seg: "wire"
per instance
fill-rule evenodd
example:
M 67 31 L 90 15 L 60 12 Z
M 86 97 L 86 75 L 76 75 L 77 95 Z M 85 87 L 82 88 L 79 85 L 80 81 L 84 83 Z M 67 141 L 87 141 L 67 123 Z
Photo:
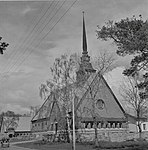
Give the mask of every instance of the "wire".
M 20 52 L 16 50 L 18 49 L 15 48 L 19 47 L 19 44 L 15 45 L 13 49 L 14 49 L 14 51 L 10 51 L 10 54 L 9 54 L 11 57 L 10 56 L 6 64 L 2 66 L 5 66 L 2 68 L 5 68 L 6 71 L 6 66 L 7 66 L 11 63 L 11 59 L 9 59 L 14 57 L 12 56 L 15 56 L 17 52 Z M 33 18 L 30 23 L 31 25 L 34 24 L 35 20 L 37 20 L 38 16 L 37 16 Z M 39 9 L 39 14 L 43 12 L 41 11 L 45 8 L 42 7 L 46 4 L 44 2 L 41 7 Z M 22 35 L 21 40 L 20 39 L 18 43 L 22 42 L 21 41 L 24 42 L 26 40 L 25 39 L 24 37 L 24 41 L 23 40 L 24 35 L 23 37 Z M 26 39 L 28 37 L 26 33 Z M 8 52 L 9 52 L 9 51 L 8 50 Z M 9 62 L 9 60 L 10 60 L 10 61 Z M 4 70 L 5 69 L 3 69 L 3 70 Z
M 53 3 L 53 1 L 50 6 L 48 8 L 40 18 L 35 25 L 31 31 L 26 37 L 22 43 L 23 43 L 24 45 L 25 41 L 27 41 L 30 35 L 32 34 L 36 27 L 38 25 L 42 18 L 47 12 Z M 16 57 L 17 52 L 19 53 L 20 51 L 21 48 L 22 50 L 22 45 L 20 45 L 17 50 L 18 51 L 12 52 L 14 54 L 10 56 L 12 57 L 9 58 L 13 58 L 14 55 Z M 9 65 L 9 64 L 10 63 L 6 64 Z M 5 69 L 6 71 L 6 66 Z M 8 69 L 8 68 L 7 67 L 7 69 Z
M 58 20 L 53 26 L 44 36 L 36 46 L 36 47 L 40 45 L 40 44 L 47 36 L 54 28 L 60 21 L 67 13 L 76 2 L 78 0 L 75 0 L 72 4 L 60 18 L 59 20 L 58 18 Z M 26 57 L 21 61 L 17 67 L 16 69 L 15 67 L 15 70 L 29 57 L 33 51 L 35 49 L 32 49 Z M 10 73 L 10 70 L 9 71 Z
M 21 62 L 22 56 L 27 52 L 27 48 L 32 45 L 31 44 L 33 44 L 33 43 L 35 39 L 34 37 L 33 40 L 30 39 L 29 42 L 31 41 L 33 41 L 29 44 L 31 45 L 28 44 L 28 43 L 23 44 L 26 45 L 28 45 L 28 46 L 26 49 L 24 49 L 23 53 L 17 58 L 14 64 L 10 67 L 9 66 L 10 70 L 9 68 L 10 71 L 12 67 L 13 68 L 16 64 L 17 66 L 18 61 L 20 60 Z M 38 35 L 40 34 L 36 33 L 36 37 L 40 36 Z M 53 11 L 56 6 L 55 6 L 52 10 Z M 59 3 L 55 4 L 57 5 Z M 50 15 L 49 13 L 48 17 Z M 48 18 L 47 16 L 46 19 Z M 39 29 L 40 29 L 40 28 L 39 27 Z M 37 29 L 37 31 L 38 31 L 38 30 Z
M 17 50 L 14 52 L 12 51 L 13 54 L 12 54 L 10 58 L 12 59 L 15 55 L 16 58 L 16 54 L 19 54 L 19 51 L 24 43 L 29 39 L 29 37 L 33 32 L 37 26 L 40 22 L 43 16 L 44 18 L 45 15 L 48 11 L 52 5 L 54 1 L 53 0 L 51 4 L 44 13 L 39 19 L 32 29 L 26 37 L 22 42 L 23 44 L 19 46 Z M 15 45 L 14 50 L 16 47 Z M 7 65 L 9 65 L 9 64 L 8 62 Z M 7 68 L 8 69 L 11 67 L 9 66 L 9 68 Z M 6 69 L 6 67 L 5 66 L 5 71 Z M 19 57 L 19 56 L 18 55 L 18 57 Z
M 16 64 L 17 66 L 18 61 L 20 60 L 21 62 L 22 58 L 20 57 L 18 57 L 18 58 L 15 63 L 15 64 L 14 64 L 10 67 L 10 71 L 13 67 L 15 67 Z M 30 44 L 25 50 L 21 56 L 22 56 L 26 53 L 29 46 L 31 46 L 32 43 L 33 45 L 33 43 L 35 39 L 35 37 L 32 42 Z M 59 8 L 57 12 L 56 10 L 56 12 L 52 18 L 51 18 L 49 22 L 48 20 L 48 24 L 51 20 L 57 13 L 60 9 Z M 62 7 L 64 3 L 59 7 L 61 8 Z M 40 36 L 39 35 L 39 33 L 38 33 L 36 37 Z M 44 28 L 43 28 L 40 33 L 42 32 Z M 50 14 L 49 13 L 49 15 L 50 15 Z

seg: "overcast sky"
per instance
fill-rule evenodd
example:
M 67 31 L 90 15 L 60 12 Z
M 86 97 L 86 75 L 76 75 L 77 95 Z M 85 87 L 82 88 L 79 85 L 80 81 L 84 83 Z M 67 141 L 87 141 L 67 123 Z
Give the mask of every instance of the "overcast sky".
M 148 13 L 147 9 L 148 7 L 148 0 L 79 0 L 70 8 L 74 1 L 75 0 L 69 0 L 65 1 L 61 0 L 56 2 L 48 1 L 38 1 L 34 2 L 24 1 L 0 1 L 0 35 L 4 38 L 1 40 L 7 42 L 10 44 L 4 55 L 0 55 L 0 107 L 1 111 L 11 110 L 16 112 L 23 113 L 29 109 L 29 106 L 41 105 L 43 102 L 39 96 L 39 88 L 40 84 L 51 78 L 50 67 L 53 63 L 54 59 L 64 53 L 69 54 L 77 52 L 78 53 L 82 53 L 82 11 L 85 11 L 85 18 L 87 34 L 88 47 L 88 51 L 91 58 L 98 55 L 100 51 L 108 50 L 115 55 L 117 58 L 116 68 L 110 72 L 106 78 L 109 84 L 112 88 L 118 97 L 118 88 L 119 84 L 122 80 L 122 76 L 121 74 L 123 70 L 128 64 L 130 60 L 130 57 L 122 58 L 116 56 L 116 51 L 116 47 L 109 43 L 98 40 L 96 36 L 97 25 L 101 26 L 109 20 L 113 20 L 117 21 L 123 18 L 142 15 L 144 19 L 147 19 Z M 69 12 L 65 13 L 69 8 Z

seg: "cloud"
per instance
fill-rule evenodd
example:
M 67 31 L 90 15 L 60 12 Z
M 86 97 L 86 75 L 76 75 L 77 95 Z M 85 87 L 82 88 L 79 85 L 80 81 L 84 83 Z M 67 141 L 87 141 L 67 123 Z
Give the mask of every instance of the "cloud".
M 28 4 L 25 9 L 21 12 L 24 16 L 25 15 L 30 12 L 35 10 L 37 9 L 31 8 Z

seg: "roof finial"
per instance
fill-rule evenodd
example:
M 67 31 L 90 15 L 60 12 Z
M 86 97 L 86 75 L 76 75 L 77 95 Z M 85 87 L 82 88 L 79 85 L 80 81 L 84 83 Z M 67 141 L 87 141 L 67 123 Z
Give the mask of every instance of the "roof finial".
M 84 15 L 84 11 L 82 12 L 83 14 L 83 54 L 87 54 L 88 53 L 87 50 L 87 42 L 86 35 L 85 24 Z

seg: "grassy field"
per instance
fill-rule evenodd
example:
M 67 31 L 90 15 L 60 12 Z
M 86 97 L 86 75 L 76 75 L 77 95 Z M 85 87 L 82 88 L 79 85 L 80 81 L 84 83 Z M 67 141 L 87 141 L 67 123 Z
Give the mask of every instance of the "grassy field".
M 148 142 L 146 141 L 128 141 L 124 142 L 100 142 L 99 144 L 100 146 L 98 148 L 96 147 L 91 143 L 76 143 L 76 150 L 148 150 Z M 43 150 L 72 150 L 72 144 L 66 143 L 50 143 L 34 142 L 31 142 L 27 143 L 15 144 L 18 146 L 32 149 Z

